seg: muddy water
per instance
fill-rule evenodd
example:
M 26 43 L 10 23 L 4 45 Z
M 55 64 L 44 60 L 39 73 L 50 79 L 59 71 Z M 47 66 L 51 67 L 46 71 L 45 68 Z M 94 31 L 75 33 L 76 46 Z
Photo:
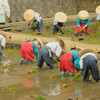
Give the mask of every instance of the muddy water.
M 38 61 L 35 60 L 32 65 L 28 65 L 28 63 L 26 62 L 23 63 L 23 65 L 19 65 L 20 59 L 19 57 L 12 55 L 13 56 L 5 57 L 4 57 L 3 61 L 0 61 L 0 100 L 36 100 L 30 96 L 35 95 L 41 95 L 45 97 L 46 99 L 47 100 L 100 100 L 100 83 L 98 83 L 94 82 L 91 78 L 91 82 L 87 83 L 83 82 L 81 77 L 78 79 L 76 80 L 72 78 L 74 77 L 70 77 L 67 75 L 63 77 L 64 76 L 61 76 L 58 66 L 55 65 L 54 69 L 53 70 L 49 70 L 47 66 L 44 63 L 44 67 L 41 69 L 40 69 L 36 66 L 36 62 Z M 5 89 L 3 88 L 8 88 L 10 87 L 14 87 L 18 90 L 14 91 L 3 90 Z M 26 73 L 33 69 L 37 71 L 37 73 L 35 74 L 28 74 Z M 63 84 L 67 84 L 71 85 L 71 87 L 65 88 L 62 87 Z M 60 77 L 53 79 L 51 77 L 52 75 L 56 75 Z M 6 69 L 4 67 L 6 64 L 11 66 L 10 68 Z

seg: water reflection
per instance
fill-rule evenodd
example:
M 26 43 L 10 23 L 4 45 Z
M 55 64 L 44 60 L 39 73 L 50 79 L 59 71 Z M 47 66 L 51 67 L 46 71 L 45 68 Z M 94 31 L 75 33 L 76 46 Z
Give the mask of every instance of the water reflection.
M 59 95 L 61 92 L 60 84 L 57 84 L 54 88 L 53 85 L 50 85 L 50 89 L 48 95 L 53 95 L 51 96 Z
M 11 63 L 11 60 L 6 60 L 8 61 L 2 60 L 4 61 L 1 61 L 3 65 L 3 66 L 8 65 Z
M 35 85 L 36 86 L 38 86 L 39 82 L 37 73 L 36 75 L 22 75 L 22 78 L 25 80 L 21 83 L 26 87 L 31 87 Z
M 55 81 L 57 82 L 50 80 L 45 80 L 48 78 L 43 79 L 41 75 L 39 78 L 40 90 L 41 90 L 43 94 L 48 95 L 54 96 L 59 95 L 66 95 L 70 97 L 73 95 L 74 96 L 81 96 L 81 89 L 78 87 L 74 87 L 74 82 L 72 77 L 68 78 L 66 82 L 66 77 L 62 76 L 61 75 L 61 80 L 59 81 Z M 67 84 L 71 85 L 71 87 L 65 88 L 61 87 L 64 85 L 62 84 Z

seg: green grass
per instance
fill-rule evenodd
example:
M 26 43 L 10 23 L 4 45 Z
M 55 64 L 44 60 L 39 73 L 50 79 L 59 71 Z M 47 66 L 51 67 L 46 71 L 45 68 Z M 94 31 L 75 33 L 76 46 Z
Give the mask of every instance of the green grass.
M 68 88 L 72 86 L 68 84 L 67 84 L 63 84 L 62 87 L 64 88 Z
M 82 42 L 92 44 L 100 44 L 100 32 L 99 27 L 97 31 L 95 34 L 92 32 L 90 32 L 86 35 L 88 36 L 85 36 L 83 41 L 80 42 Z M 44 31 L 43 29 L 41 36 L 44 37 L 54 38 L 56 35 L 59 35 L 59 32 L 55 34 L 52 34 L 53 28 L 53 27 L 48 24 L 44 27 Z M 74 41 L 77 41 L 77 39 L 74 35 L 75 31 L 75 29 L 67 29 L 67 25 L 66 28 L 62 28 L 62 31 L 65 31 L 65 34 L 62 35 L 62 37 L 72 37 L 73 42 Z M 17 30 L 12 31 L 10 31 L 14 33 L 25 34 L 31 35 L 38 36 L 36 33 L 36 31 L 30 30 L 27 28 L 25 30 L 24 28 L 22 32 L 18 32 Z M 94 25 L 97 25 L 95 26 L 100 27 L 99 22 L 96 21 Z
M 12 49 L 11 48 L 5 49 L 3 49 L 3 53 L 5 56 L 9 56 L 13 55 L 19 57 L 20 57 L 20 50 L 16 49 L 16 47 Z

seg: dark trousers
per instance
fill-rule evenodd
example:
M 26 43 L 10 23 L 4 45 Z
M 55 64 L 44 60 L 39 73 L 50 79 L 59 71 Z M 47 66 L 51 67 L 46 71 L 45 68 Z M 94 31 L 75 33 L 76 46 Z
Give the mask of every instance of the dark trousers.
M 54 25 L 53 30 L 53 34 L 54 34 L 60 31 L 63 35 L 65 33 L 60 30 L 58 25 Z M 64 25 L 60 27 L 66 27 Z
M 41 22 L 37 22 L 37 27 L 33 27 L 32 25 L 31 30 L 32 28 L 35 32 L 36 28 L 38 32 L 39 32 L 43 30 L 43 20 L 39 21 Z
M 4 58 L 3 57 L 2 49 L 0 45 L 0 59 Z
M 84 75 L 83 80 L 87 82 L 88 82 L 90 73 L 88 72 L 91 72 L 93 78 L 96 82 L 99 81 L 99 73 L 98 64 L 97 63 L 98 61 L 94 56 L 90 55 L 89 55 L 87 56 L 83 59 L 83 61 Z
M 44 47 L 40 49 L 39 53 L 39 57 L 38 61 L 37 66 L 42 67 L 44 62 L 45 61 L 47 65 L 47 67 L 48 65 L 50 69 L 52 69 L 54 65 L 53 56 L 52 52 L 51 55 L 51 56 L 50 58 L 49 52 L 49 48 L 46 46 L 44 46 Z

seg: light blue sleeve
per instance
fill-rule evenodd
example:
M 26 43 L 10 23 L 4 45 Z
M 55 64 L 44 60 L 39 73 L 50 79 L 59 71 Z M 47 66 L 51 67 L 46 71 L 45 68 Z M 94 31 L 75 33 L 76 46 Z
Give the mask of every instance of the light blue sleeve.
M 71 56 L 70 61 L 71 62 L 73 62 L 73 58 Z
M 80 70 L 80 63 L 79 65 L 80 57 L 74 61 L 74 67 L 78 67 Z
M 34 54 L 36 55 L 37 61 L 39 57 L 38 56 L 38 48 L 34 48 Z
M 86 25 L 89 25 L 90 23 L 90 18 L 88 18 L 86 22 Z
M 80 18 L 78 18 L 77 23 L 77 25 L 80 25 Z
M 34 55 L 36 55 L 37 61 L 39 57 L 38 56 L 38 48 L 34 46 L 36 45 L 33 43 L 32 42 L 33 48 Z
M 72 53 L 74 57 L 74 62 L 78 57 L 78 52 L 73 50 L 68 51 Z

